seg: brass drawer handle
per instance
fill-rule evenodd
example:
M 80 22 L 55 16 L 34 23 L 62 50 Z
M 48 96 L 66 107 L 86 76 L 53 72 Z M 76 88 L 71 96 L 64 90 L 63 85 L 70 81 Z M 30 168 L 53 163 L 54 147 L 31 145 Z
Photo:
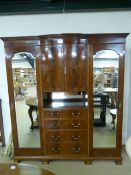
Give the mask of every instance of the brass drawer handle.
M 72 123 L 72 128 L 80 128 L 80 123 Z
M 72 140 L 76 141 L 80 140 L 80 135 L 74 136 L 73 134 L 72 136 Z
M 59 153 L 60 151 L 60 146 L 59 145 L 55 145 L 52 147 L 52 151 L 56 153 Z
M 53 129 L 59 129 L 60 127 L 60 123 L 53 123 L 52 126 Z
M 60 113 L 55 111 L 56 112 L 52 112 L 50 113 L 52 117 L 59 117 Z
M 80 115 L 80 113 L 78 112 L 72 112 L 72 116 L 75 117 L 79 117 Z
M 80 149 L 81 151 L 80 146 L 74 146 L 72 149 L 74 153 L 80 153 Z
M 59 135 L 52 135 L 51 137 L 52 141 L 60 141 L 61 140 L 61 136 Z

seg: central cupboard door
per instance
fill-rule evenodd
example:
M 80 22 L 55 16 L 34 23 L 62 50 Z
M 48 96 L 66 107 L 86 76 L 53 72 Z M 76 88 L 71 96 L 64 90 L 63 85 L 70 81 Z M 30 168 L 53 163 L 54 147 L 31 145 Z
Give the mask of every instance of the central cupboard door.
M 87 44 L 83 44 L 79 43 L 80 44 L 75 43 L 76 44 L 72 43 L 68 44 L 65 44 L 64 46 L 64 50 L 66 62 L 66 72 L 65 83 L 65 87 L 66 91 L 71 92 L 77 92 L 86 91 L 87 89 Z
M 45 44 L 41 47 L 42 49 L 43 55 L 42 66 L 43 84 L 43 88 L 45 92 L 61 92 L 65 91 L 70 92 L 77 92 L 86 91 L 87 89 L 87 40 L 85 39 L 75 38 L 75 40 L 72 36 L 71 38 L 58 38 L 44 39 L 41 41 Z
M 48 41 L 47 40 L 47 44 L 43 46 L 42 45 L 43 59 L 42 69 L 43 81 L 43 87 L 44 91 L 49 92 L 56 91 L 54 92 L 60 91 L 64 91 L 64 72 L 65 68 L 64 64 L 63 49 L 63 45 L 58 43 L 52 44 L 48 43 Z M 52 38 L 52 42 L 54 41 Z

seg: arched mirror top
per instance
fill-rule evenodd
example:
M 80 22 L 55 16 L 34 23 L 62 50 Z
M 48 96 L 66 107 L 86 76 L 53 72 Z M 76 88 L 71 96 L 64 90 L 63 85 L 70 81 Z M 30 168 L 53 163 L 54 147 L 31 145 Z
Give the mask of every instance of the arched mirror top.
M 105 59 L 109 59 L 107 58 L 112 59 L 118 59 L 119 57 L 118 53 L 116 51 L 112 50 L 99 50 L 101 51 L 97 51 L 95 55 L 93 56 L 94 60 L 95 58 L 98 59 L 100 58 Z
M 22 65 L 26 68 L 35 68 L 35 58 L 31 53 L 27 52 L 21 52 L 14 54 L 14 56 L 12 58 L 12 62 L 15 63 L 22 63 Z
M 24 54 L 25 53 L 27 55 L 32 55 L 33 58 L 34 56 L 37 60 L 37 58 L 41 58 L 42 54 L 41 51 L 40 46 L 34 46 L 32 47 L 28 46 L 30 47 L 21 46 L 17 46 L 15 47 L 5 48 L 5 55 L 6 59 L 10 59 L 16 55 L 18 55 L 20 52 L 20 54 Z

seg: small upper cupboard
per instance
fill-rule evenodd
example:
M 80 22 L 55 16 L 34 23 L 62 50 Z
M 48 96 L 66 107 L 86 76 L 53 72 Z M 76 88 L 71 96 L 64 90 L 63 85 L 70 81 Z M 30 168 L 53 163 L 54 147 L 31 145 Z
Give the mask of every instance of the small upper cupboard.
M 122 138 L 123 104 L 124 75 L 125 45 L 127 34 L 71 34 L 49 35 L 33 37 L 18 37 L 2 38 L 4 43 L 7 73 L 10 108 L 14 149 L 14 160 L 31 159 L 39 159 L 46 162 L 55 159 L 66 159 L 83 160 L 86 164 L 90 164 L 95 159 L 115 160 L 117 164 L 122 164 L 122 158 L 121 154 Z

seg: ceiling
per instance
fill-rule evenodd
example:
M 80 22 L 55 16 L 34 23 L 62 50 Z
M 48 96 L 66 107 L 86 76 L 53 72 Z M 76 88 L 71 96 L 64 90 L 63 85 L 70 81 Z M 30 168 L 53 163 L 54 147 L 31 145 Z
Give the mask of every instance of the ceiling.
M 97 11 L 101 11 L 120 10 L 130 10 L 131 8 L 131 0 L 0 0 L 0 14 L 13 14 L 32 13 L 57 13 L 76 12 Z

